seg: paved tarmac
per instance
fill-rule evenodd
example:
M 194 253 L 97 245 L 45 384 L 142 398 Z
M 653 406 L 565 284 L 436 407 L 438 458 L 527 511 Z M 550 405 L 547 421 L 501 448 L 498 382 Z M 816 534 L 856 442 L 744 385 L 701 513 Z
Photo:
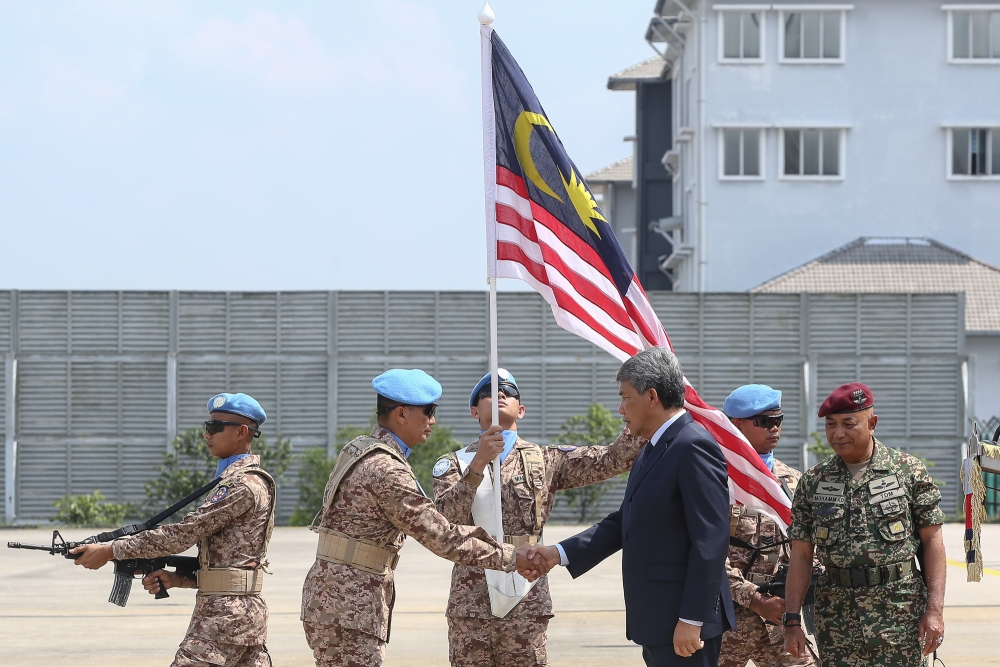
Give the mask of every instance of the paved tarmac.
M 106 603 L 113 578 L 110 565 L 95 573 L 74 567 L 69 561 L 40 552 L 0 549 L 0 664 L 4 667 L 45 667 L 71 664 L 77 667 L 104 667 L 116 665 L 167 667 L 185 631 L 193 601 L 193 590 L 174 591 L 168 600 L 154 600 L 136 584 L 126 609 Z M 619 557 L 611 558 L 575 583 L 561 567 L 550 574 L 556 614 L 550 625 L 549 655 L 552 667 L 642 665 L 640 650 L 625 639 Z M 945 527 L 946 546 L 950 560 L 945 616 L 947 639 L 939 654 L 949 667 L 1000 665 L 1000 653 L 992 642 L 1000 633 L 1000 525 L 983 526 L 983 549 L 990 571 L 981 583 L 967 583 L 962 558 L 962 525 L 950 524 Z M 439 559 L 411 539 L 406 542 L 397 573 L 397 600 L 385 667 L 419 667 L 447 665 L 447 626 L 444 618 L 451 564 Z M 298 618 L 302 581 L 314 558 L 316 537 L 304 528 L 277 528 L 268 554 L 274 574 L 266 580 L 264 591 L 271 615 L 268 645 L 276 667 L 299 667 L 313 664 Z M 0 542 L 48 543 L 52 532 L 46 530 L 0 530 Z M 546 529 L 546 541 L 551 544 L 576 532 L 580 527 L 552 526 Z M 65 529 L 67 539 L 79 539 L 93 533 L 84 529 Z

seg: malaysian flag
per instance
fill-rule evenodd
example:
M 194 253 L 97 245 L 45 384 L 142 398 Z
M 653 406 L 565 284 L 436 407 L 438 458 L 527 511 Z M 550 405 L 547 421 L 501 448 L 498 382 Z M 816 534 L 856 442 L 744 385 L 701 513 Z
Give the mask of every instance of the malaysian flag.
M 489 24 L 482 27 L 484 138 L 486 181 L 488 277 L 524 279 L 549 302 L 557 322 L 562 328 L 587 339 L 622 361 L 653 345 L 674 348 L 586 182 L 570 159 L 520 67 Z M 720 442 L 728 462 L 730 495 L 733 500 L 768 513 L 786 529 L 791 520 L 789 498 L 748 442 L 721 412 L 705 403 L 686 379 L 686 409 Z

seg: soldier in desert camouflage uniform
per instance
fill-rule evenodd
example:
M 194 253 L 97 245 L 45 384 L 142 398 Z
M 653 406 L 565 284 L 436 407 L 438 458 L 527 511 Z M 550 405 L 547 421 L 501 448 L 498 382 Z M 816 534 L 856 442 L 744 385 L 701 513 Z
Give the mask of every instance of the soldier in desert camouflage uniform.
M 884 667 L 916 667 L 944 641 L 943 608 L 946 563 L 941 527 L 944 517 L 939 505 L 942 496 L 919 458 L 888 448 L 872 435 L 877 421 L 871 390 L 859 382 L 838 387 L 821 405 L 818 416 L 826 419 L 826 436 L 836 454 L 808 471 L 800 480 L 793 502 L 790 535 L 793 541 L 786 592 L 786 649 L 801 656 L 804 640 L 797 613 L 809 580 L 814 546 L 827 570 L 816 586 L 817 641 L 823 667 L 859 667 L 866 664 Z M 925 582 L 916 568 L 916 555 L 922 545 Z
M 611 446 L 575 447 L 570 445 L 541 447 L 518 437 L 516 421 L 525 413 L 514 377 L 504 369 L 498 369 L 500 426 L 504 429 L 503 450 L 479 443 L 467 449 L 475 454 L 468 466 L 461 465 L 456 453 L 440 458 L 433 470 L 435 503 L 444 516 L 455 523 L 472 524 L 472 506 L 487 463 L 501 455 L 502 518 L 506 541 L 516 545 L 537 542 L 554 505 L 556 491 L 589 485 L 628 471 L 645 441 L 624 432 Z M 501 619 L 493 615 L 484 569 L 457 563 L 453 569 L 450 595 L 447 610 L 451 664 L 455 667 L 494 665 L 517 667 L 524 665 L 547 665 L 546 636 L 548 622 L 552 615 L 552 604 L 546 577 L 541 577 L 523 599 Z M 474 388 L 470 397 L 470 409 L 484 433 L 490 427 L 492 415 L 491 375 L 487 374 Z
M 143 579 L 144 588 L 154 595 L 162 588 L 199 588 L 189 627 L 171 667 L 269 667 L 271 663 L 266 647 L 268 609 L 260 593 L 265 565 L 264 558 L 274 522 L 275 489 L 273 480 L 259 465 L 259 457 L 249 453 L 252 441 L 267 417 L 257 401 L 244 394 L 220 394 L 209 400 L 210 421 L 205 422 L 205 437 L 211 454 L 220 459 L 216 475 L 222 479 L 208 500 L 178 523 L 166 525 L 106 544 L 78 547 L 73 553 L 82 553 L 76 563 L 95 570 L 112 559 L 153 558 L 182 552 L 194 545 L 199 544 L 200 568 L 195 578 L 183 578 L 172 571 L 158 570 Z
M 774 521 L 764 514 L 741 505 L 731 505 L 730 510 L 730 536 L 751 548 L 731 545 L 727 562 L 727 571 L 737 616 L 737 628 L 724 634 L 719 663 L 719 667 L 744 667 L 751 658 L 757 667 L 788 666 L 813 667 L 817 664 L 812 654 L 799 659 L 785 652 L 783 632 L 780 623 L 784 607 L 783 598 L 760 593 L 757 585 L 771 580 L 780 565 L 788 562 L 790 546 Z M 793 493 L 801 473 L 775 458 L 773 452 L 779 441 L 783 416 L 781 410 L 781 392 L 764 385 L 753 384 L 741 387 L 733 391 L 724 403 L 723 411 L 746 438 L 775 476 Z
M 319 667 L 376 667 L 382 663 L 390 633 L 391 610 L 394 599 L 394 572 L 399 550 L 408 534 L 440 557 L 467 565 L 509 571 L 516 568 L 531 579 L 537 576 L 525 557 L 529 544 L 519 549 L 495 542 L 484 529 L 450 524 L 423 492 L 406 460 L 411 447 L 424 443 L 434 423 L 435 402 L 441 395 L 441 386 L 423 371 L 393 369 L 374 379 L 372 385 L 377 393 L 378 424 L 369 436 L 359 437 L 342 447 L 326 488 L 323 505 L 314 522 L 320 536 L 317 557 L 304 582 L 301 615 L 307 640 Z M 503 442 L 498 432 L 491 437 Z

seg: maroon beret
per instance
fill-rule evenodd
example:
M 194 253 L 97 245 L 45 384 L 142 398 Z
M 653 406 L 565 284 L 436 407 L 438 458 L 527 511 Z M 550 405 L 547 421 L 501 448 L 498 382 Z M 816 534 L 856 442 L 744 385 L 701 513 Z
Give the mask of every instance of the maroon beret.
M 850 382 L 837 387 L 824 401 L 818 410 L 818 417 L 822 418 L 830 414 L 849 413 L 864 410 L 874 406 L 874 397 L 868 386 L 859 382 Z

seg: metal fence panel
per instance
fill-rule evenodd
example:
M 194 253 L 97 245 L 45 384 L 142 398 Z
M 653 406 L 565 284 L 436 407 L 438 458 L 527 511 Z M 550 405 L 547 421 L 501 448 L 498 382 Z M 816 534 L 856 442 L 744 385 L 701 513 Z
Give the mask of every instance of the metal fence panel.
M 206 418 L 206 399 L 220 391 L 243 391 L 256 395 L 270 415 L 263 433 L 290 438 L 296 451 L 330 445 L 343 426 L 367 426 L 375 408 L 370 379 L 391 366 L 426 368 L 444 387 L 439 418 L 463 444 L 475 439 L 479 427 L 469 414 L 468 392 L 487 369 L 487 295 L 482 292 L 276 292 L 261 293 L 149 292 L 0 292 L 0 351 L 17 360 L 18 517 L 43 520 L 55 514 L 53 504 L 61 495 L 99 490 L 117 501 L 142 500 L 144 482 L 153 475 L 172 434 L 198 425 Z M 961 364 L 964 357 L 962 295 L 813 294 L 809 295 L 651 293 L 651 301 L 667 330 L 690 381 L 709 403 L 719 406 L 733 388 L 747 382 L 767 383 L 782 390 L 785 419 L 779 457 L 801 467 L 802 446 L 821 425 L 815 415 L 817 403 L 839 383 L 859 378 L 875 390 L 880 416 L 878 434 L 890 445 L 920 454 L 935 464 L 931 473 L 943 480 L 946 511 L 957 508 L 958 447 L 963 431 Z M 565 420 L 596 402 L 617 411 L 616 360 L 593 345 L 558 328 L 546 303 L 534 292 L 510 292 L 499 298 L 500 363 L 516 375 L 527 411 L 519 429 L 526 438 L 546 445 L 557 437 Z M 293 466 L 279 493 L 279 517 L 285 520 L 295 506 L 297 469 Z M 621 484 L 615 481 L 600 508 L 614 509 Z M 0 372 L 0 402 L 8 395 Z M 560 503 L 556 517 L 573 515 Z

